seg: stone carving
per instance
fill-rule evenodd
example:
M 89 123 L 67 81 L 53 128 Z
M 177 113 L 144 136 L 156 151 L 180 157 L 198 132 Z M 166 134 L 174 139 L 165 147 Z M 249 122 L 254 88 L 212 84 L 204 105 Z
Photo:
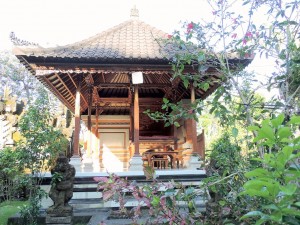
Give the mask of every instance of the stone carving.
M 52 178 L 52 183 L 51 188 L 49 193 L 49 197 L 53 200 L 54 204 L 50 207 L 48 208 L 47 213 L 50 214 L 60 214 L 58 215 L 69 213 L 73 211 L 72 207 L 68 203 L 72 197 L 73 195 L 73 188 L 75 173 L 75 168 L 71 165 L 69 163 L 69 159 L 62 154 L 60 154 L 56 162 L 56 166 L 51 170 Z

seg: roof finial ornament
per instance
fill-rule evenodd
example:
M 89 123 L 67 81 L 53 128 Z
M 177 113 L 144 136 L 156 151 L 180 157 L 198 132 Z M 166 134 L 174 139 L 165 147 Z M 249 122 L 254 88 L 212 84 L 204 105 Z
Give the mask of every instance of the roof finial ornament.
M 134 6 L 131 10 L 130 18 L 131 17 L 132 18 L 138 19 L 139 17 L 139 11 L 136 7 L 136 5 L 134 5 Z
M 16 46 L 39 46 L 39 44 L 27 41 L 26 40 L 22 40 L 16 37 L 14 32 L 11 32 L 10 35 L 11 42 Z

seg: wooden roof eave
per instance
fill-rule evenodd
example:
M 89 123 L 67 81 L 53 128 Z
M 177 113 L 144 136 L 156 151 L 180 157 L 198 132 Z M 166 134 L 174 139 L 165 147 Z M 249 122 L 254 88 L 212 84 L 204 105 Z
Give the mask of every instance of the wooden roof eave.
M 37 67 L 51 68 L 62 69 L 72 69 L 76 68 L 78 69 L 89 68 L 93 68 L 97 69 L 100 68 L 107 69 L 111 69 L 115 68 L 118 70 L 125 70 L 123 69 L 132 70 L 137 70 L 141 69 L 148 70 L 152 70 L 156 68 L 158 70 L 165 70 L 170 71 L 171 67 L 168 60 L 163 58 L 155 58 L 151 59 L 145 58 L 146 59 L 116 58 L 111 59 L 103 58 L 82 58 L 50 57 L 46 57 L 22 55 L 17 55 L 18 58 L 29 64 L 35 65 Z
M 69 110 L 70 110 L 73 114 L 75 110 L 73 106 L 67 101 L 65 97 L 61 95 L 61 94 L 53 85 L 47 78 L 43 77 L 39 77 L 38 79 L 43 83 L 44 83 L 47 88 L 51 91 L 52 91 L 55 96 L 63 103 L 64 103 Z

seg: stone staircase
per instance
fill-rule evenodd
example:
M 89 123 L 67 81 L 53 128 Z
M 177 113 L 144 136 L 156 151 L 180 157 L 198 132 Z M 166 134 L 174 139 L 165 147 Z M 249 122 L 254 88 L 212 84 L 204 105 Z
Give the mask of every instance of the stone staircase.
M 73 195 L 73 197 L 69 203 L 73 206 L 74 210 L 88 209 L 113 208 L 119 208 L 119 202 L 110 201 L 104 202 L 102 198 L 102 193 L 97 191 L 97 183 L 94 179 L 94 177 L 107 176 L 109 175 L 106 173 L 82 173 L 75 177 Z M 195 187 L 195 191 L 199 190 L 198 188 L 202 181 L 201 181 L 206 175 L 203 170 L 191 171 L 193 170 L 161 170 L 156 172 L 157 178 L 160 182 L 167 182 L 173 179 L 175 182 L 179 182 L 183 185 Z M 126 177 L 130 181 L 136 181 L 138 185 L 149 184 L 151 181 L 146 180 L 143 172 L 137 171 L 117 173 L 116 174 L 121 177 Z M 196 205 L 200 210 L 204 209 L 205 201 L 205 193 L 203 193 L 203 196 L 198 197 L 196 200 Z M 137 206 L 138 202 L 128 194 L 127 200 L 126 207 L 132 207 Z M 44 179 L 43 186 L 44 190 L 49 191 L 50 189 L 50 180 L 51 180 L 50 176 Z M 43 208 L 46 208 L 52 204 L 52 200 L 48 198 L 43 200 Z

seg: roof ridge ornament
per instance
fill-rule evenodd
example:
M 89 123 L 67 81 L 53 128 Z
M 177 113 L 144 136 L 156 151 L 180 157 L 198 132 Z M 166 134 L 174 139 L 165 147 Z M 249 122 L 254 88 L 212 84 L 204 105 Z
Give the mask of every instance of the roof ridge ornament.
M 138 19 L 139 17 L 139 11 L 136 7 L 136 5 L 133 5 L 135 6 L 131 9 L 130 18 L 134 19 Z
M 26 40 L 22 40 L 16 37 L 14 32 L 11 32 L 10 35 L 11 42 L 16 46 L 39 46 L 39 44 L 27 41 Z

